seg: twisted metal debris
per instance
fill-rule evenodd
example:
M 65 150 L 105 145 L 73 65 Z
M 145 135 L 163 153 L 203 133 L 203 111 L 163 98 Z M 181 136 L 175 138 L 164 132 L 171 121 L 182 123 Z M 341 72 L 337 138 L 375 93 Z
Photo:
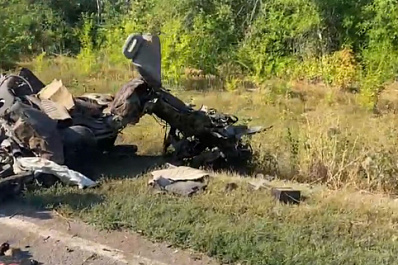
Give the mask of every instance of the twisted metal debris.
M 141 76 L 130 81 L 114 95 L 89 93 L 75 98 L 58 79 L 47 85 L 41 82 L 29 69 L 23 68 L 18 75 L 0 76 L 0 195 L 3 189 L 19 189 L 21 183 L 15 180 L 15 173 L 32 172 L 34 180 L 41 172 L 40 167 L 29 164 L 29 169 L 16 168 L 21 158 L 37 157 L 46 165 L 54 165 L 55 169 L 43 172 L 63 172 L 60 178 L 64 181 L 69 168 L 74 168 L 74 163 L 88 152 L 102 153 L 111 152 L 118 134 L 127 126 L 137 124 L 145 114 L 156 116 L 165 122 L 167 127 L 164 143 L 165 154 L 171 147 L 172 161 L 176 164 L 198 167 L 205 165 L 222 166 L 234 164 L 244 164 L 252 158 L 252 150 L 249 143 L 243 140 L 244 136 L 249 136 L 264 131 L 262 127 L 249 128 L 245 125 L 236 125 L 239 119 L 232 115 L 227 115 L 205 107 L 195 110 L 174 96 L 162 86 L 160 42 L 156 35 L 129 35 L 123 48 L 124 55 L 133 62 Z M 82 188 L 91 185 L 86 179 L 76 179 L 76 173 L 72 182 Z M 63 165 L 62 170 L 55 165 Z M 25 179 L 27 174 L 22 174 Z

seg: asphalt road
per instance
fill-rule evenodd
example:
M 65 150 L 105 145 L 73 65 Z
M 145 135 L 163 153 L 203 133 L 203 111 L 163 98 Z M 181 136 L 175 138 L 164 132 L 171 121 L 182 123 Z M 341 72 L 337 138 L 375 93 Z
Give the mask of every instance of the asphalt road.
M 166 244 L 157 244 L 149 242 L 138 235 L 129 233 L 124 231 L 116 232 L 101 231 L 77 221 L 66 219 L 48 211 L 37 212 L 24 206 L 14 204 L 0 205 L 0 244 L 7 241 L 11 247 L 21 248 L 20 256 L 29 257 L 43 264 L 54 265 L 122 265 L 126 264 L 137 265 L 202 265 L 207 264 L 212 265 L 217 263 L 202 255 L 172 248 Z

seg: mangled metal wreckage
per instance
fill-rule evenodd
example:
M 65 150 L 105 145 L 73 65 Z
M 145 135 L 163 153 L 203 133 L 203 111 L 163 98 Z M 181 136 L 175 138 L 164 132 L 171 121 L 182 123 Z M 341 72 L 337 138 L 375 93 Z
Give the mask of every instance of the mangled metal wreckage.
M 28 172 L 23 175 L 32 178 L 44 173 L 58 176 L 61 180 L 84 187 L 95 185 L 92 181 L 73 169 L 75 160 L 81 161 L 87 152 L 103 153 L 112 151 L 118 134 L 127 126 L 136 124 L 146 114 L 157 116 L 168 125 L 167 134 L 164 141 L 164 152 L 172 146 L 172 161 L 194 167 L 205 165 L 245 163 L 253 156 L 250 144 L 243 141 L 243 136 L 250 135 L 263 131 L 262 127 L 250 128 L 244 125 L 235 125 L 239 118 L 221 113 L 203 106 L 197 110 L 181 101 L 161 86 L 161 61 L 160 42 L 158 36 L 149 34 L 145 35 L 133 34 L 128 37 L 123 48 L 124 56 L 131 60 L 138 70 L 140 77 L 132 80 L 125 85 L 114 95 L 89 93 L 78 97 L 73 97 L 61 81 L 55 80 L 46 86 L 29 69 L 23 68 L 18 75 L 9 75 L 0 77 L 0 181 L 0 194 L 2 189 L 2 183 L 16 185 L 21 183 L 3 181 L 9 178 L 15 178 L 15 174 Z M 33 176 L 28 173 L 35 172 Z
M 164 153 L 169 146 L 173 147 L 173 160 L 196 167 L 208 164 L 224 163 L 231 164 L 246 162 L 250 159 L 253 153 L 249 143 L 243 141 L 243 136 L 252 135 L 264 131 L 269 128 L 256 127 L 252 129 L 245 125 L 234 125 L 239 121 L 236 116 L 220 113 L 213 109 L 208 109 L 204 106 L 197 110 L 174 96 L 162 87 L 161 74 L 161 53 L 159 36 L 153 35 L 144 35 L 132 34 L 126 40 L 123 50 L 125 57 L 131 60 L 138 70 L 140 77 L 129 82 L 116 94 L 115 99 L 111 104 L 111 113 L 120 119 L 122 125 L 133 124 L 139 121 L 139 118 L 146 114 L 154 115 L 163 120 L 169 128 L 164 143 Z

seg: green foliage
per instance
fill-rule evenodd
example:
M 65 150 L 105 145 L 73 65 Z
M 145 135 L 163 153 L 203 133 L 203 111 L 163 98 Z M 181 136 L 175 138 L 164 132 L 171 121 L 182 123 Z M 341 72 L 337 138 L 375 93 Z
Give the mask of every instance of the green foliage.
M 37 72 L 42 72 L 47 66 L 48 61 L 47 61 L 45 57 L 46 57 L 46 52 L 42 52 L 42 53 L 38 55 L 33 59 L 33 63 L 34 67 Z
M 52 12 L 48 10 L 42 11 L 40 5 L 27 6 L 27 1 L 9 0 L 11 1 L 0 0 L 0 6 L 1 10 L 0 15 L 0 67 L 5 67 L 13 65 L 16 60 L 24 56 L 28 56 L 35 53 L 39 53 L 46 49 L 50 50 L 56 46 L 57 40 L 59 40 L 57 34 L 54 30 L 55 25 L 59 22 Z
M 365 13 L 369 19 L 365 21 L 362 26 L 363 30 L 366 30 L 367 45 L 363 51 L 362 54 L 366 74 L 373 76 L 376 71 L 380 77 L 375 85 L 376 86 L 380 85 L 385 81 L 395 77 L 398 72 L 398 5 L 398 1 L 394 0 L 376 0 L 364 9 Z
M 77 57 L 81 71 L 86 74 L 90 73 L 94 64 L 95 64 L 96 56 L 93 47 L 92 39 L 91 37 L 93 26 L 93 17 L 91 16 L 85 16 L 82 30 L 80 33 L 79 37 L 81 44 L 81 50 Z
M 301 206 L 285 205 L 276 202 L 266 190 L 252 190 L 247 182 L 221 176 L 211 181 L 205 193 L 186 198 L 165 194 L 155 195 L 148 188 L 146 177 L 138 180 L 104 181 L 102 187 L 94 190 L 77 191 L 71 188 L 59 187 L 27 194 L 27 202 L 39 206 L 47 206 L 69 217 L 80 218 L 87 222 L 108 230 L 128 230 L 137 232 L 155 241 L 166 241 L 176 247 L 198 251 L 206 254 L 222 264 L 268 265 L 291 264 L 301 265 L 316 264 L 360 264 L 364 265 L 383 264 L 396 264 L 398 259 L 394 254 L 397 250 L 396 232 L 390 223 L 397 218 L 392 201 L 379 199 L 375 196 L 365 196 L 341 191 L 333 193 L 318 187 L 312 193 L 303 187 L 299 187 L 310 198 Z M 226 193 L 226 187 L 232 180 L 239 188 Z
M 348 49 L 342 49 L 342 50 L 321 56 L 320 58 L 313 57 L 306 60 L 301 63 L 296 65 L 292 75 L 294 78 L 301 79 L 305 79 L 313 81 L 316 81 L 321 78 L 327 84 L 344 89 L 348 89 L 351 85 L 357 81 L 360 69 L 352 50 Z
M 190 47 L 189 49 L 190 40 L 189 36 L 183 34 L 183 21 L 177 18 L 176 19 L 166 22 L 163 26 L 161 30 L 168 33 L 161 35 L 162 49 L 162 59 L 163 77 L 170 82 L 174 83 L 179 83 L 181 80 L 181 75 L 184 68 L 189 66 L 187 65 L 190 55 Z
M 315 4 L 311 2 L 303 0 L 272 0 L 263 5 L 257 17 L 244 40 L 238 52 L 240 61 L 244 63 L 257 78 L 266 78 L 275 75 L 284 75 L 292 70 L 291 65 L 303 58 L 315 55 L 315 50 L 311 49 L 317 41 L 316 30 L 319 28 L 321 19 L 317 13 Z
M 101 58 L 101 64 L 110 67 L 125 66 L 129 64 L 120 51 L 126 37 L 133 32 L 161 33 L 163 59 L 162 66 L 165 81 L 180 85 L 184 79 L 185 68 L 201 70 L 205 75 L 217 76 L 222 79 L 226 88 L 233 91 L 238 81 L 249 78 L 260 83 L 274 77 L 322 82 L 345 89 L 359 83 L 364 97 L 371 102 L 386 81 L 392 80 L 398 75 L 398 0 L 271 0 L 267 1 L 247 0 L 150 0 L 134 1 L 112 0 L 73 0 L 69 1 L 51 0 L 14 0 L 8 1 L 0 0 L 2 9 L 0 31 L 0 56 L 2 67 L 23 57 L 39 54 L 68 53 L 75 55 L 83 62 L 84 71 L 89 72 L 97 58 Z

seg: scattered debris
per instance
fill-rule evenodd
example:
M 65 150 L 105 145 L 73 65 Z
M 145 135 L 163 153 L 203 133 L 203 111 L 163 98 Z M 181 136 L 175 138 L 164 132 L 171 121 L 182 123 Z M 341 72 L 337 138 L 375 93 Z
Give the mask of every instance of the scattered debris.
M 7 243 L 3 243 L 0 247 L 0 265 L 38 265 L 39 263 L 38 261 L 28 258 L 26 258 L 26 256 L 23 251 L 19 248 L 9 247 L 11 246 Z
M 155 188 L 175 194 L 186 196 L 189 196 L 199 191 L 205 190 L 207 186 L 206 180 L 210 175 L 206 172 L 202 170 L 197 169 L 183 166 L 178 167 L 168 164 L 169 168 L 161 170 L 154 171 L 150 174 L 152 174 L 153 178 L 148 184 Z
M 74 252 L 74 250 L 68 247 L 67 246 L 66 251 L 69 253 Z
M 255 191 L 263 189 L 271 189 L 272 187 L 267 181 L 263 180 L 262 181 L 250 182 L 248 184 L 250 189 Z
M 289 187 L 285 187 L 281 188 L 272 188 L 271 191 L 272 195 L 279 201 L 284 203 L 299 204 L 301 200 L 301 192 L 298 190 L 293 189 Z
M 261 180 L 263 181 L 249 182 L 249 186 L 250 190 L 255 191 L 262 190 L 266 190 L 270 191 L 271 195 L 279 201 L 283 203 L 299 204 L 303 198 L 302 198 L 300 190 L 297 190 L 290 187 L 277 187 L 273 185 L 271 185 L 269 181 Z
M 249 142 L 243 139 L 272 128 L 255 127 L 251 128 L 245 125 L 236 125 L 238 118 L 233 115 L 221 113 L 214 109 L 203 106 L 197 111 L 162 87 L 160 43 L 159 37 L 155 35 L 129 35 L 123 50 L 124 54 L 137 68 L 141 76 L 128 82 L 114 96 L 107 94 L 89 93 L 76 97 L 71 94 L 61 80 L 54 79 L 50 84 L 43 84 L 29 69 L 23 68 L 18 75 L 0 76 L 0 199 L 7 199 L 21 191 L 27 183 L 43 182 L 45 187 L 55 184 L 54 176 L 66 185 L 76 185 L 80 188 L 95 187 L 94 181 L 75 170 L 79 164 L 84 164 L 86 159 L 94 158 L 98 154 L 112 154 L 113 150 L 119 158 L 128 151 L 115 148 L 115 142 L 118 135 L 126 126 L 137 124 L 143 115 L 154 115 L 166 122 L 166 133 L 164 143 L 165 154 L 172 146 L 172 159 L 177 164 L 186 166 L 155 174 L 154 181 L 165 191 L 179 194 L 190 195 L 206 188 L 207 184 L 200 181 L 206 174 L 191 171 L 192 167 L 210 166 L 217 167 L 243 166 L 252 158 L 252 150 Z M 132 145 L 129 150 L 132 154 L 137 152 L 137 147 Z
M 245 125 L 236 125 L 238 118 L 233 115 L 221 113 L 215 109 L 204 106 L 197 110 L 185 103 L 162 87 L 161 72 L 161 48 L 159 36 L 150 34 L 132 34 L 127 39 L 123 48 L 123 52 L 126 58 L 132 60 L 141 76 L 131 81 L 116 94 L 114 102 L 110 105 L 111 113 L 119 116 L 123 125 L 137 123 L 140 116 L 145 114 L 154 115 L 163 120 L 166 125 L 166 133 L 164 143 L 164 152 L 167 153 L 170 146 L 174 163 L 198 168 L 205 165 L 221 168 L 227 166 L 245 166 L 252 157 L 252 150 L 250 145 L 244 138 L 267 130 L 271 128 L 256 127 L 250 128 Z
M 170 164 L 166 164 L 167 168 L 165 169 L 154 171 L 151 173 L 153 176 L 153 180 L 151 181 L 156 181 L 160 179 L 167 179 L 171 181 L 185 181 L 189 180 L 191 181 L 200 180 L 206 177 L 210 176 L 208 172 L 201 170 L 184 166 L 180 166 L 178 167 Z
M 204 191 L 207 187 L 207 184 L 206 184 L 199 182 L 189 181 L 181 182 L 183 181 L 178 181 L 166 186 L 165 190 L 174 194 L 176 194 L 186 196 L 190 196 L 200 191 Z
M 4 256 L 6 251 L 8 251 L 10 247 L 11 246 L 7 243 L 3 243 L 0 247 L 0 256 Z
M 24 157 L 22 158 L 17 158 L 14 164 L 14 172 L 18 173 L 26 171 L 34 172 L 35 175 L 43 173 L 50 174 L 58 177 L 62 182 L 66 184 L 77 185 L 81 189 L 88 187 L 95 187 L 96 183 L 78 172 L 69 169 L 65 166 L 61 166 L 53 162 L 43 158 L 31 157 Z
M 11 247 L 3 254 L 6 256 L 12 257 L 16 257 L 21 253 L 21 249 L 19 248 L 11 248 Z
M 28 183 L 33 183 L 35 179 L 49 187 L 55 183 L 52 177 L 56 176 L 61 181 L 69 185 L 76 185 L 82 188 L 95 186 L 93 181 L 80 173 L 69 169 L 71 156 L 78 156 L 77 149 L 87 149 L 85 143 L 96 142 L 95 133 L 87 137 L 79 127 L 83 122 L 81 111 L 76 103 L 77 99 L 72 96 L 62 82 L 57 80 L 46 86 L 28 69 L 23 68 L 18 75 L 4 76 L 0 81 L 0 97 L 1 101 L 0 110 L 0 201 L 7 200 L 19 194 Z M 85 117 L 85 120 L 95 120 L 95 117 Z M 101 132 L 101 126 L 97 126 Z

